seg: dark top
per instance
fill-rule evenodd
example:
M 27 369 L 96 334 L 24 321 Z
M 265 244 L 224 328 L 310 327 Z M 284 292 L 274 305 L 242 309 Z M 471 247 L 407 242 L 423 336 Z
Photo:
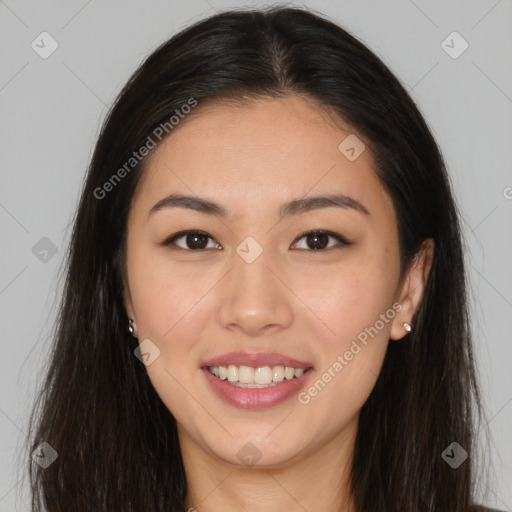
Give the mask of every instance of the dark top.
M 482 505 L 474 505 L 473 508 L 473 512 L 504 512 L 497 509 L 494 509 L 486 507 Z

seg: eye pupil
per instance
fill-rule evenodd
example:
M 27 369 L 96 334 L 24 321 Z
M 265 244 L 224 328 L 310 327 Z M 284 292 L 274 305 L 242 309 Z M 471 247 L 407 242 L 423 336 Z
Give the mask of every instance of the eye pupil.
M 314 242 L 312 243 L 316 244 L 313 248 L 313 250 L 323 249 L 323 248 L 327 247 L 328 243 L 328 235 L 321 233 L 314 233 L 307 235 L 308 246 L 309 242 L 313 240 Z M 323 240 L 325 243 L 320 242 L 319 246 L 318 243 L 318 239 Z
M 205 235 L 194 233 L 196 234 L 188 234 L 186 238 L 186 242 L 188 247 L 192 249 L 201 249 L 205 247 L 206 247 L 207 243 L 208 243 L 207 238 Z M 196 243 L 197 239 L 202 240 L 203 243 Z

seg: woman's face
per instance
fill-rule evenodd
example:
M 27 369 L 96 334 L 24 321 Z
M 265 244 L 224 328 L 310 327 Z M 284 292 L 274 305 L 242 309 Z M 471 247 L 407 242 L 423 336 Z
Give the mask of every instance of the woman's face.
M 256 100 L 244 106 L 210 104 L 183 121 L 155 151 L 132 202 L 128 225 L 127 268 L 130 296 L 126 298 L 127 312 L 135 321 L 138 339 L 147 358 L 147 371 L 155 389 L 178 423 L 181 448 L 204 452 L 214 460 L 240 464 L 278 465 L 300 460 L 329 445 L 337 446 L 354 438 L 359 411 L 376 382 L 390 338 L 399 339 L 406 334 L 402 323 L 411 321 L 419 297 L 407 293 L 421 284 L 421 278 L 399 281 L 398 232 L 392 202 L 373 171 L 371 154 L 351 132 L 334 126 L 313 102 L 291 96 L 285 99 Z M 227 354 L 219 378 L 203 367 L 207 361 Z M 165 204 L 151 212 L 153 206 L 172 194 L 191 197 L 180 205 Z M 265 388 L 240 387 L 230 382 L 238 378 L 245 382 L 271 382 L 276 384 Z M 199 229 L 203 236 L 184 235 L 165 245 L 173 234 Z M 337 205 L 321 200 L 309 203 L 313 197 L 338 195 Z M 285 367 L 313 368 L 299 377 Z M 199 207 L 199 199 L 218 205 L 218 209 Z M 246 352 L 246 358 L 235 358 L 231 352 Z M 333 235 L 306 233 L 326 229 Z

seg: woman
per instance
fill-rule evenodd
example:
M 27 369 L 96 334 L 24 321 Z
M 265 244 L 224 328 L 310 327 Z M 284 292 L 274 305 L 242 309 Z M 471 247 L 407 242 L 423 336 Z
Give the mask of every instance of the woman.
M 231 11 L 215 15 L 180 32 L 150 55 L 123 88 L 101 131 L 83 190 L 72 235 L 65 293 L 59 315 L 52 362 L 31 419 L 33 511 L 129 511 L 294 510 L 355 511 L 474 511 L 475 428 L 471 411 L 482 413 L 472 354 L 459 219 L 442 157 L 421 113 L 395 77 L 372 52 L 343 29 L 303 9 L 275 8 L 263 11 Z

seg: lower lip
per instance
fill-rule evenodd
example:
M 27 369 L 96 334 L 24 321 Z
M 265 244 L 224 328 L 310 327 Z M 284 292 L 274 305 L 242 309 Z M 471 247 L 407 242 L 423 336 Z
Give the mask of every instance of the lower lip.
M 233 385 L 227 381 L 214 376 L 207 368 L 202 368 L 206 378 L 213 388 L 217 395 L 228 403 L 236 407 L 246 409 L 262 409 L 274 406 L 286 400 L 299 391 L 311 374 L 313 370 L 309 370 L 302 375 L 267 388 L 245 388 Z

